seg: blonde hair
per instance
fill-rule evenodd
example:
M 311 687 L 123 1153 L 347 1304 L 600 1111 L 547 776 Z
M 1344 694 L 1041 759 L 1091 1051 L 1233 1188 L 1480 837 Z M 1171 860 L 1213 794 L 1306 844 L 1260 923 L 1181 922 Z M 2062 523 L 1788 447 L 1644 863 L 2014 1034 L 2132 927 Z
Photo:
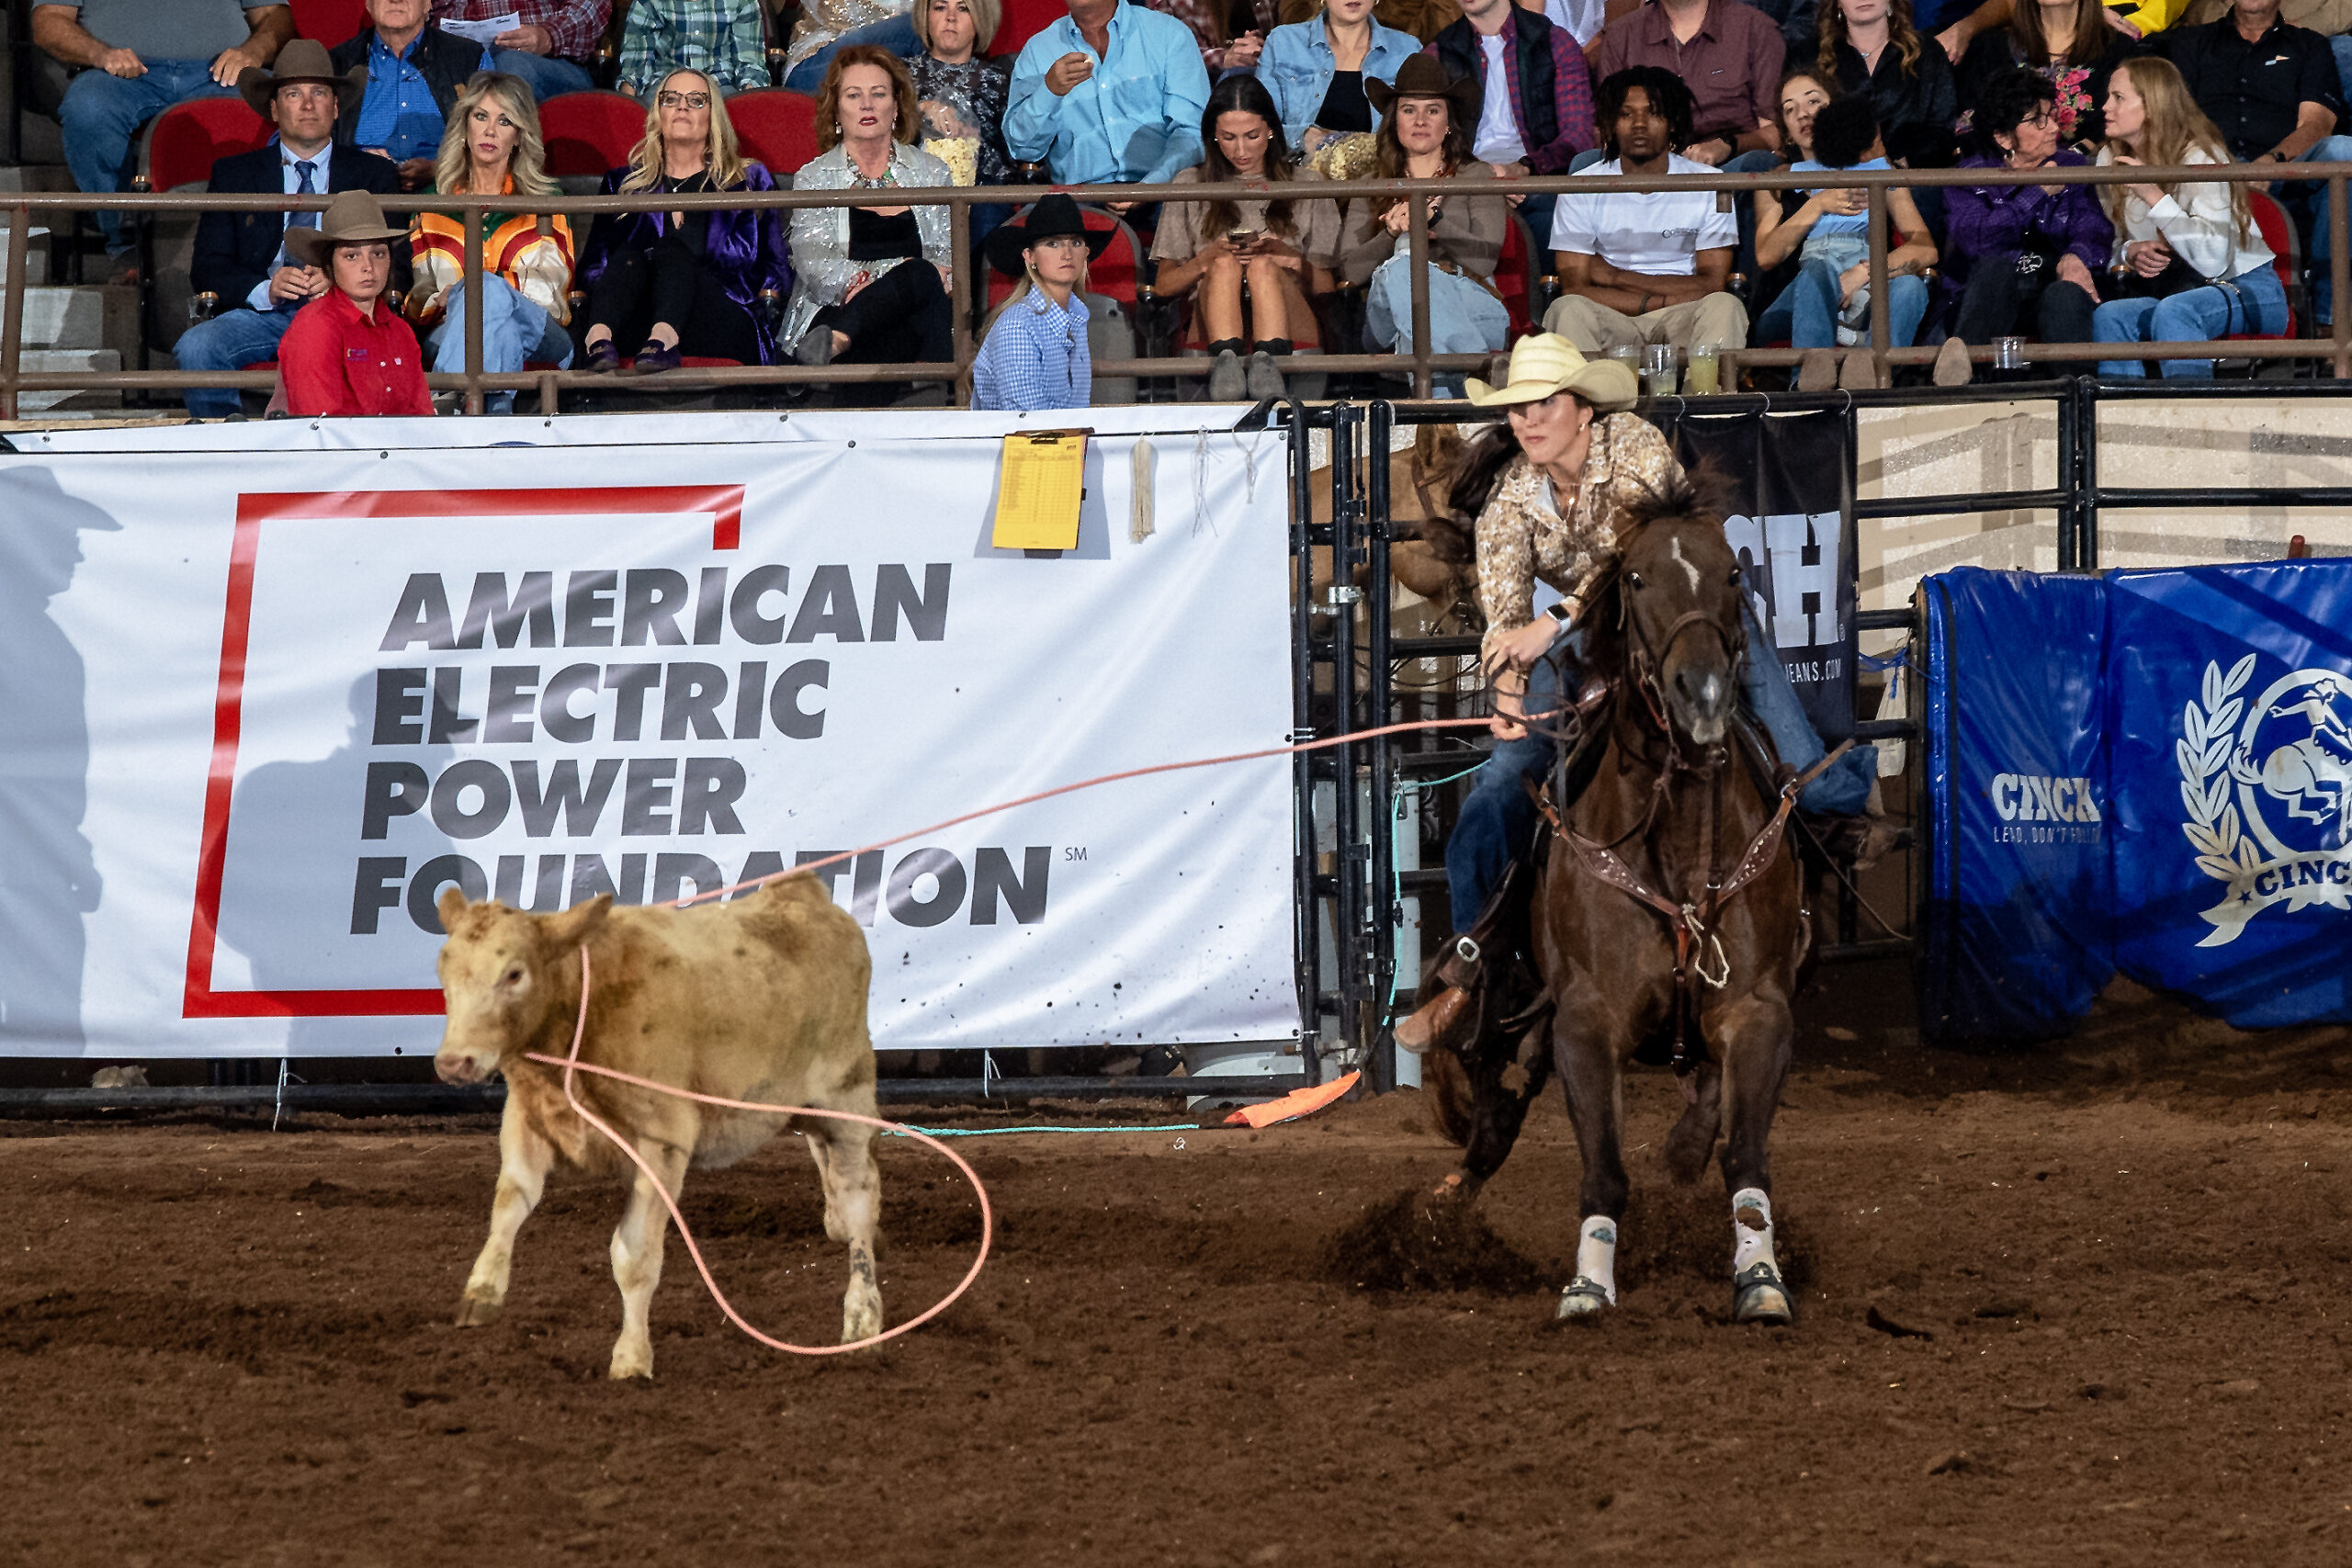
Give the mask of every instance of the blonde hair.
M 820 152 L 830 152 L 842 141 L 838 121 L 838 101 L 841 81 L 846 70 L 863 64 L 882 69 L 892 84 L 896 114 L 892 135 L 898 142 L 914 144 L 921 135 L 921 111 L 919 98 L 905 63 L 896 55 L 875 45 L 858 44 L 842 49 L 829 64 L 816 97 L 816 133 Z
M 518 129 L 517 140 L 510 158 L 509 170 L 514 193 L 527 195 L 560 195 L 560 186 L 546 174 L 544 142 L 532 93 L 520 78 L 502 73 L 479 72 L 467 82 L 451 109 L 435 166 L 435 188 L 441 194 L 495 195 L 499 192 L 470 192 L 464 184 L 469 168 L 468 124 L 471 109 L 489 99 Z
M 986 54 L 1001 26 L 1002 15 L 1001 0 L 966 0 L 975 23 L 973 56 L 976 60 Z M 931 0 L 915 0 L 911 19 L 913 30 L 927 53 L 933 47 L 929 19 Z
M 704 157 L 715 189 L 733 189 L 743 183 L 746 164 L 720 93 L 707 73 L 692 68 L 675 67 L 663 74 L 654 90 L 643 136 L 630 153 L 628 175 L 618 188 L 624 194 L 652 189 L 665 175 L 665 145 L 660 124 L 659 98 L 671 82 L 680 76 L 693 76 L 703 83 L 709 100 L 709 126 Z
M 2201 152 L 2215 164 L 2234 162 L 2220 130 L 2198 105 L 2176 64 L 2158 56 L 2137 56 L 2118 63 L 2114 74 L 2125 74 L 2143 103 L 2143 129 L 2133 142 L 2110 134 L 2106 144 L 2109 157 L 2125 152 L 2156 167 L 2182 166 L 2191 150 Z M 2256 229 L 2244 183 L 2228 183 L 2236 239 L 2242 243 Z M 2128 187 L 2117 185 L 2099 187 L 2110 220 L 2120 228 Z M 2158 187 L 2177 199 L 2178 191 L 2171 186 Z

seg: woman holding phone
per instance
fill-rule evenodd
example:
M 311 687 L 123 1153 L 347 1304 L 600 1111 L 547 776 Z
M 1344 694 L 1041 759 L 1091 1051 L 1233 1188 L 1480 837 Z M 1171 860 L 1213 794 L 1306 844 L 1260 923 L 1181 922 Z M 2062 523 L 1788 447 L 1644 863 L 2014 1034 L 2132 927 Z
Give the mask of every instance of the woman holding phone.
M 1270 190 L 1267 198 L 1167 202 L 1151 253 L 1158 265 L 1155 286 L 1162 299 L 1192 299 L 1194 340 L 1204 344 L 1212 360 L 1207 397 L 1214 402 L 1283 397 L 1285 389 L 1277 359 L 1299 344 L 1320 345 L 1320 333 L 1308 298 L 1329 291 L 1340 231 L 1339 209 L 1332 200 L 1273 194 L 1272 185 L 1319 183 L 1319 175 L 1294 164 L 1272 96 L 1255 76 L 1233 76 L 1216 84 L 1203 116 L 1204 163 L 1176 175 L 1175 184 L 1242 184 Z

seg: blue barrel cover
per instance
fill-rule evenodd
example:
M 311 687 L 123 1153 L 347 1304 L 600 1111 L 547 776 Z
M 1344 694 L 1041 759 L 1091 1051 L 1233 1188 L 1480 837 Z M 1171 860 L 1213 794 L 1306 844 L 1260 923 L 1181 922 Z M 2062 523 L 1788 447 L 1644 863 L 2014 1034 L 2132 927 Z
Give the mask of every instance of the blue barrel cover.
M 2050 1036 L 2086 1010 L 2113 971 L 2108 916 L 2112 905 L 2100 676 L 2106 615 L 2106 584 L 2097 579 L 1967 569 L 1938 574 L 1925 584 L 1928 898 L 1920 977 L 1923 1027 L 1932 1038 L 1955 1039 Z
M 2352 560 L 2337 558 L 2070 576 L 1959 570 L 1925 581 L 1928 894 L 1921 976 L 1923 1026 L 1937 1038 L 2030 1037 L 2058 1032 L 2086 1010 L 2112 971 L 2177 994 L 2241 1027 L 2352 1021 L 2346 975 L 2352 896 Z

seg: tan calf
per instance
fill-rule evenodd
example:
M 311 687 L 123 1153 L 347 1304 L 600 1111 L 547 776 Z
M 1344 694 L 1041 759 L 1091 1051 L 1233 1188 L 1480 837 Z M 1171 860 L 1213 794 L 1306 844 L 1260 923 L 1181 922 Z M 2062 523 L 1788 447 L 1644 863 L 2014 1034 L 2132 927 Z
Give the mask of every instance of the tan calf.
M 629 1197 L 610 1248 L 624 1315 L 610 1363 L 611 1377 L 651 1376 L 649 1305 L 660 1276 L 668 1215 L 650 1179 L 566 1103 L 561 1069 L 526 1060 L 526 1055 L 568 1055 L 580 1004 L 582 943 L 592 954 L 591 993 L 580 1060 L 724 1098 L 874 1114 L 876 1073 L 865 1013 L 871 964 L 861 928 L 809 877 L 791 877 L 736 901 L 692 908 L 613 908 L 608 895 L 557 915 L 534 915 L 446 891 L 437 908 L 448 936 L 438 960 L 448 1019 L 435 1066 L 443 1081 L 471 1084 L 503 1072 L 508 1086 L 490 1234 L 467 1282 L 457 1319 L 461 1327 L 492 1322 L 506 1298 L 514 1235 L 538 1201 L 555 1158 L 626 1180 Z M 574 1089 L 580 1101 L 633 1145 L 674 1198 L 688 1167 L 726 1167 L 788 1127 L 804 1134 L 824 1188 L 826 1233 L 850 1249 L 842 1341 L 871 1337 L 884 1325 L 872 1248 L 881 1196 L 870 1127 L 841 1121 L 726 1111 L 582 1073 Z

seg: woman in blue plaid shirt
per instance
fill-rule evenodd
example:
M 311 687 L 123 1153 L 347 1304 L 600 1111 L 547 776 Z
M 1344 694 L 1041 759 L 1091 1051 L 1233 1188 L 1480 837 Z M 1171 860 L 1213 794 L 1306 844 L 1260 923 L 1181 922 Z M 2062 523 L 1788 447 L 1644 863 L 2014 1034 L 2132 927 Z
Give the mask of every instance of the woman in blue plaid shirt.
M 973 367 L 974 409 L 1035 411 L 1088 407 L 1091 402 L 1091 363 L 1087 336 L 1089 311 L 1079 293 L 1083 288 L 1087 263 L 1109 243 L 1110 232 L 1088 232 L 1076 205 L 1067 195 L 1052 194 L 1038 200 L 1024 220 L 1004 224 L 990 233 L 985 245 L 989 260 L 1000 270 L 1023 279 L 995 318 Z

